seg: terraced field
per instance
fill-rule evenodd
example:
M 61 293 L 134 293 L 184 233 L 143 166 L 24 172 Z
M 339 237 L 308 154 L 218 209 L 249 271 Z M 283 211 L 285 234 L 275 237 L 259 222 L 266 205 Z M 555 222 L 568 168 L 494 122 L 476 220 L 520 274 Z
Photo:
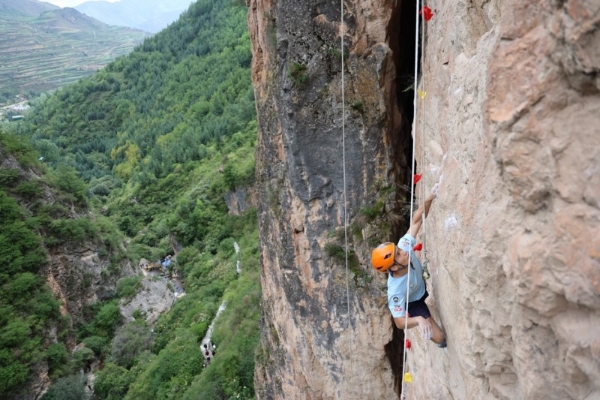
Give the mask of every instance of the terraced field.
M 0 103 L 13 98 L 18 94 L 36 94 L 74 82 L 93 73 L 118 57 L 128 53 L 148 35 L 144 32 L 127 28 L 106 25 L 72 9 L 59 9 L 45 12 L 36 18 L 20 14 L 5 12 L 0 8 Z

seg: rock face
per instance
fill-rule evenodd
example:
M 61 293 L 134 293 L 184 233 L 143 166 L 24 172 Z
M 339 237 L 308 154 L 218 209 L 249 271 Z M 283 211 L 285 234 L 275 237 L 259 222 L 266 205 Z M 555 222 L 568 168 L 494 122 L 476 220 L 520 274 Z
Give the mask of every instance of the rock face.
M 176 298 L 172 288 L 170 288 L 167 279 L 154 275 L 147 275 L 141 281 L 141 287 L 137 294 L 131 299 L 121 299 L 120 306 L 121 313 L 126 322 L 131 322 L 135 320 L 134 314 L 137 310 L 144 316 L 146 321 L 150 324 L 154 324 L 160 315 L 171 308 Z
M 382 195 L 373 190 L 373 183 L 404 182 L 410 173 L 404 169 L 406 136 L 395 135 L 402 123 L 396 94 L 394 56 L 386 40 L 386 28 L 392 11 L 385 1 L 353 5 L 345 16 L 345 48 L 343 58 L 339 39 L 338 4 L 332 1 L 311 3 L 288 1 L 250 1 L 249 25 L 253 42 L 253 73 L 260 129 L 257 156 L 257 178 L 259 182 L 259 217 L 263 264 L 264 353 L 259 357 L 256 386 L 259 398 L 393 398 L 395 394 L 390 366 L 383 351 L 390 338 L 391 320 L 383 305 L 385 277 L 374 277 L 362 258 L 360 267 L 354 254 L 347 272 L 344 263 L 324 251 L 325 245 L 342 250 L 346 209 L 348 222 L 361 219 L 360 207 L 371 204 Z M 342 63 L 345 58 L 345 123 L 342 127 Z M 360 257 L 367 254 L 369 245 L 364 241 L 356 241 L 353 252 Z M 344 177 L 348 190 L 344 193 Z
M 401 1 L 345 0 L 343 57 L 340 36 L 340 5 L 338 1 L 249 0 L 249 21 L 253 51 L 253 77 L 259 121 L 257 167 L 263 298 L 263 350 L 257 360 L 256 387 L 260 399 L 330 399 L 397 398 L 398 360 L 385 353 L 399 344 L 385 302 L 385 277 L 374 274 L 369 266 L 370 247 L 379 240 L 395 240 L 406 231 L 407 192 L 403 188 L 411 182 L 412 135 L 415 139 L 417 171 L 424 174 L 416 197 L 421 199 L 435 182 L 441 182 L 439 196 L 425 225 L 424 241 L 431 274 L 429 303 L 436 320 L 441 321 L 449 339 L 446 351 L 422 340 L 415 329 L 407 333 L 413 344 L 405 367 L 414 380 L 403 389 L 410 399 L 560 398 L 569 399 L 600 398 L 600 137 L 600 52 L 600 4 L 596 1 L 489 1 L 428 3 L 435 16 L 424 25 L 426 37 L 420 69 L 418 113 L 412 121 L 415 6 Z M 346 219 L 350 254 L 347 270 L 344 261 Z

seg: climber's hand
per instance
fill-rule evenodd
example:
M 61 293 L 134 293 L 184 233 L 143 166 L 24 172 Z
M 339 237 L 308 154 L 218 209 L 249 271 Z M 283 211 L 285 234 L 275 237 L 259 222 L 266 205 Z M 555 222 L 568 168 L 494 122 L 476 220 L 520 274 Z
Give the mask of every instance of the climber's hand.
M 427 340 L 430 340 L 432 336 L 432 326 L 429 320 L 421 317 L 419 320 L 418 325 L 423 338 Z

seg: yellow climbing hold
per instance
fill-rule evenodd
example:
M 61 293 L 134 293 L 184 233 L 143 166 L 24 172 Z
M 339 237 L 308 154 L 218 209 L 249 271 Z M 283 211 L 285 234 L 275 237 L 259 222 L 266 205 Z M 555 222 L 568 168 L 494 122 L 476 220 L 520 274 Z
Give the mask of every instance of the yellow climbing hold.
M 408 383 L 412 383 L 413 382 L 412 377 L 412 376 L 409 372 L 405 373 L 404 377 L 404 381 Z
M 424 99 L 426 96 L 427 92 L 419 90 L 418 89 L 418 94 L 421 99 Z

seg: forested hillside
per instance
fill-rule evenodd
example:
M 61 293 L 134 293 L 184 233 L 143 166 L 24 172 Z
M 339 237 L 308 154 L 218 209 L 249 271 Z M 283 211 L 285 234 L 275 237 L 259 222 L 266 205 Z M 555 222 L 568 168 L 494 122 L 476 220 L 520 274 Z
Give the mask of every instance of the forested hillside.
M 54 380 L 82 369 L 94 358 L 90 351 L 74 350 L 73 345 L 84 330 L 88 330 L 90 339 L 105 346 L 122 320 L 116 306 L 120 295 L 114 291 L 117 279 L 121 277 L 122 266 L 128 262 L 126 255 L 121 249 L 121 236 L 111 222 L 105 217 L 89 215 L 87 205 L 86 186 L 73 170 L 63 165 L 53 171 L 38 161 L 38 155 L 30 145 L 24 144 L 21 138 L 0 131 L 0 262 L 3 266 L 0 276 L 0 397 L 22 399 L 37 398 L 50 379 Z M 81 270 L 71 255 L 93 248 L 97 253 L 97 264 L 101 269 L 96 280 L 93 270 Z M 107 291 L 107 297 L 96 302 L 82 315 L 74 306 L 79 299 L 101 291 Z M 65 263 L 60 260 L 68 260 L 70 265 L 63 265 L 68 275 L 57 280 L 50 271 L 58 265 Z M 67 289 L 61 282 L 66 280 L 73 280 Z M 73 279 L 79 274 L 84 277 L 80 280 Z M 82 381 L 79 390 L 83 391 Z
M 118 59 L 93 76 L 59 91 L 55 95 L 32 102 L 33 109 L 16 129 L 17 134 L 29 137 L 50 170 L 73 166 L 88 185 L 86 195 L 95 212 L 115 224 L 128 237 L 126 251 L 129 259 L 159 260 L 172 253 L 174 241 L 180 247 L 174 269 L 182 278 L 187 295 L 177 300 L 172 310 L 162 316 L 155 325 L 148 325 L 142 312 L 135 314 L 135 320 L 111 331 L 111 342 L 100 340 L 92 320 L 78 329 L 78 342 L 91 349 L 89 364 L 101 366 L 95 373 L 94 396 L 99 399 L 234 398 L 253 398 L 254 351 L 258 341 L 260 287 L 259 283 L 258 242 L 255 208 L 248 209 L 238 216 L 229 215 L 224 196 L 237 188 L 251 186 L 254 180 L 255 109 L 249 69 L 251 57 L 245 4 L 232 0 L 199 0 L 173 25 L 145 42 L 129 56 Z M 199 345 L 222 303 L 227 306 L 216 322 L 212 338 L 219 349 L 207 367 Z M 45 396 L 44 400 L 58 398 L 58 393 L 81 387 L 80 371 L 66 371 Z M 133 281 L 124 292 L 134 292 L 140 288 Z M 242 273 L 235 272 L 238 259 Z

